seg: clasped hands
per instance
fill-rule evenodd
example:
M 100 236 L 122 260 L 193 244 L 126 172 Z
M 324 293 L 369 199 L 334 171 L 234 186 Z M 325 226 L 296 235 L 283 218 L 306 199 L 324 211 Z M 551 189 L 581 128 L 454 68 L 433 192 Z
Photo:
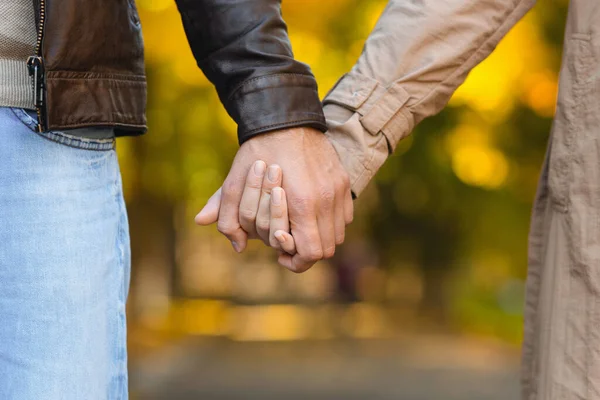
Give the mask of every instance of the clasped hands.
M 258 135 L 244 142 L 236 155 L 229 173 L 222 186 L 209 200 L 207 204 L 196 217 L 196 223 L 200 225 L 217 224 L 218 231 L 228 238 L 237 252 L 243 252 L 249 239 L 259 239 L 279 252 L 278 263 L 295 272 L 304 272 L 318 261 L 333 257 L 336 247 L 345 240 L 345 228 L 353 220 L 353 205 L 348 175 L 341 164 L 338 155 L 325 135 L 321 132 L 311 128 L 293 128 Z

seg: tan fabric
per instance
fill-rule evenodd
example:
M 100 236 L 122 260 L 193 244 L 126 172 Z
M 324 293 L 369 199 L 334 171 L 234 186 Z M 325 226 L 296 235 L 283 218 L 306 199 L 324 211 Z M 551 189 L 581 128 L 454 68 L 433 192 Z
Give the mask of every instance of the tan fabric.
M 529 265 L 525 314 L 525 337 L 523 349 L 522 400 L 600 400 L 600 0 L 571 0 L 566 33 L 556 115 L 533 212 L 529 244 Z M 343 77 L 325 99 L 325 112 L 330 130 L 328 134 L 351 178 L 353 190 L 358 196 L 402 138 L 408 135 L 416 123 L 440 110 L 473 67 L 487 56 L 497 43 L 533 4 L 534 0 L 391 0 L 367 44 L 363 55 L 350 73 Z
M 342 161 L 351 178 L 354 194 L 359 195 L 399 141 L 410 133 L 415 124 L 439 111 L 446 105 L 454 91 L 465 79 L 469 71 L 486 57 L 509 30 L 534 4 L 535 0 L 390 0 L 384 12 L 366 43 L 363 53 L 352 71 L 342 78 L 324 100 L 330 138 L 342 157 Z
M 530 235 L 528 280 L 525 322 L 525 341 L 523 351 L 523 400 L 557 399 L 562 400 L 600 400 L 600 66 L 600 4 L 595 0 L 572 0 L 567 24 L 556 116 L 534 210 Z

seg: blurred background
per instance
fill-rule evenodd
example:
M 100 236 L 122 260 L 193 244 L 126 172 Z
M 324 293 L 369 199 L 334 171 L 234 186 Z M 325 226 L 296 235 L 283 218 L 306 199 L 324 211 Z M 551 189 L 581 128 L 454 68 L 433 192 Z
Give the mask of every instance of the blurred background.
M 444 112 L 423 122 L 401 145 L 356 204 L 356 216 L 345 243 L 330 262 L 321 262 L 305 274 L 295 275 L 278 266 L 273 253 L 256 242 L 240 257 L 214 228 L 198 228 L 192 219 L 223 181 L 237 149 L 236 128 L 221 105 L 215 91 L 197 67 L 189 49 L 173 0 L 137 0 L 146 41 L 149 84 L 149 135 L 135 139 L 120 139 L 118 145 L 129 212 L 133 252 L 133 274 L 128 308 L 132 399 L 443 399 L 489 400 L 518 398 L 518 364 L 527 258 L 527 231 L 533 198 L 554 111 L 567 0 L 541 2 L 501 43 L 491 57 L 475 69 Z M 323 96 L 357 60 L 365 40 L 385 6 L 386 0 L 283 0 L 283 10 L 296 57 L 312 66 Z

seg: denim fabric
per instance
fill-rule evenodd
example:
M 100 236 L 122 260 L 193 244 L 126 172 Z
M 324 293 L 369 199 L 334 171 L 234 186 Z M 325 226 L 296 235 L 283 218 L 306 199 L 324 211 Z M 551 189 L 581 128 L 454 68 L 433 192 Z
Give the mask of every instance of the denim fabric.
M 38 133 L 43 137 L 66 145 L 72 147 L 91 150 L 106 150 L 113 149 L 115 145 L 115 141 L 114 134 L 110 128 L 96 128 L 96 137 L 104 137 L 101 139 L 91 139 L 77 135 L 71 135 L 65 132 L 53 131 Z M 31 130 L 36 131 L 38 123 L 37 118 L 34 111 L 17 108 L 10 108 L 15 115 L 20 119 L 22 123 L 28 126 Z M 85 130 L 90 131 L 94 128 L 88 128 Z
M 87 140 L 75 138 L 60 132 L 37 134 L 32 128 L 32 116 L 20 109 L 0 108 L 0 400 L 119 400 L 127 398 L 127 364 L 125 307 L 130 275 L 130 258 L 128 225 L 122 191 L 120 173 L 113 140 Z

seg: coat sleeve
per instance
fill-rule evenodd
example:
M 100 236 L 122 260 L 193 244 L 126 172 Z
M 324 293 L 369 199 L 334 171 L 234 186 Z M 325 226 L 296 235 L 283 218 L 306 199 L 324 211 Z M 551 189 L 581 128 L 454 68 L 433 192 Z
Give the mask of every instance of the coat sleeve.
M 257 134 L 279 129 L 306 126 L 325 131 L 326 125 L 315 79 L 309 67 L 294 59 L 285 23 L 282 18 L 279 0 L 176 0 L 190 46 L 199 66 L 216 88 L 221 101 L 230 115 L 238 123 L 238 136 L 240 144 Z
M 372 33 L 368 38 L 362 54 L 353 69 L 341 78 L 324 100 L 324 108 L 329 130 L 327 134 L 337 151 L 350 177 L 354 194 L 359 195 L 402 138 L 406 137 L 421 120 L 437 113 L 445 106 L 454 92 L 464 81 L 471 70 L 491 53 L 497 44 L 534 4 L 534 0 L 390 0 Z

